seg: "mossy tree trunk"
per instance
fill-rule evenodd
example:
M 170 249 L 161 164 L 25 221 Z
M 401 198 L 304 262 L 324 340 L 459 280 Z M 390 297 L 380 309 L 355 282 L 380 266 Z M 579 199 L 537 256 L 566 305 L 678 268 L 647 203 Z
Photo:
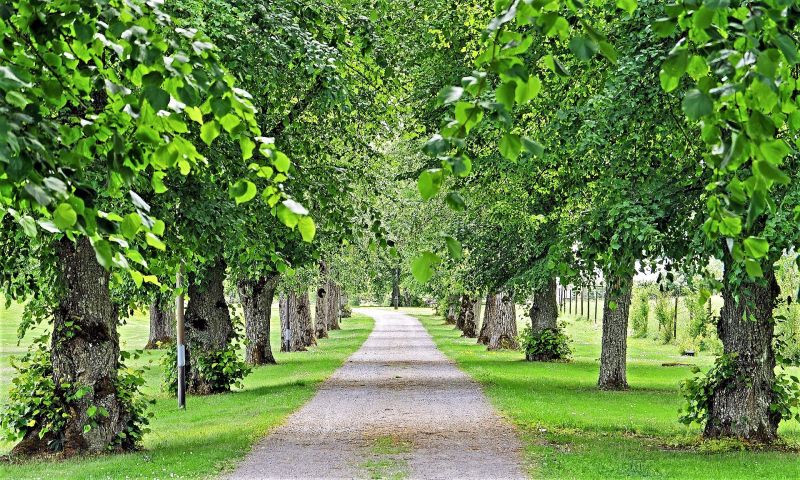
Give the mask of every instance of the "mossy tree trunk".
M 248 341 L 246 347 L 246 362 L 251 365 L 276 364 L 270 345 L 270 332 L 271 308 L 279 278 L 278 273 L 253 279 L 242 280 L 237 284 L 242 304 L 245 323 L 245 334 Z
M 341 328 L 339 323 L 340 317 L 340 305 L 341 289 L 339 285 L 332 280 L 328 278 L 328 290 L 329 294 L 327 298 L 327 311 L 326 318 L 328 323 L 327 326 L 328 331 L 334 330 L 338 330 Z
M 598 382 L 599 388 L 607 390 L 622 390 L 628 388 L 626 373 L 627 333 L 633 281 L 633 273 L 622 275 L 606 274 L 607 292 L 604 299 L 603 314 L 603 323 L 600 371 Z
M 465 338 L 476 338 L 478 335 L 478 325 L 480 324 L 481 306 L 481 302 L 479 297 L 477 298 L 465 294 L 462 298 L 457 323 L 461 321 L 461 330 Z
M 446 301 L 447 301 L 445 320 L 445 323 L 451 325 L 456 325 L 459 311 L 460 296 L 448 296 Z
M 310 301 L 308 292 L 304 289 L 302 292 L 298 292 L 298 302 L 300 305 L 298 308 L 298 316 L 299 332 L 301 340 L 304 346 L 308 347 L 316 345 L 316 339 L 314 325 L 312 317 Z
M 191 275 L 188 291 L 189 300 L 185 314 L 185 322 L 187 345 L 186 363 L 187 371 L 187 392 L 195 394 L 209 394 L 229 391 L 231 385 L 215 383 L 201 375 L 198 359 L 206 354 L 218 352 L 227 349 L 234 335 L 234 331 L 228 307 L 224 295 L 224 283 L 226 264 L 222 259 L 217 259 L 204 273 L 201 279 L 195 275 Z
M 155 349 L 159 348 L 159 344 L 166 344 L 173 343 L 175 339 L 175 315 L 174 304 L 171 298 L 159 294 L 155 300 L 150 304 L 149 311 L 150 324 L 148 341 L 144 349 Z
M 307 323 L 310 323 L 310 306 L 307 292 L 300 290 L 298 291 L 292 290 L 285 293 L 280 296 L 279 306 L 281 325 L 281 352 L 288 352 L 305 351 L 307 346 L 306 331 L 307 327 Z
M 724 346 L 724 354 L 732 361 L 732 370 L 726 380 L 720 383 L 712 393 L 704 434 L 706 438 L 733 437 L 752 442 L 770 443 L 777 439 L 777 432 L 780 416 L 770 408 L 775 399 L 774 391 L 776 359 L 773 349 L 774 323 L 773 313 L 780 291 L 773 268 L 765 268 L 763 278 L 756 280 L 745 279 L 738 286 L 733 283 L 731 272 L 736 268 L 729 254 L 723 258 L 725 266 L 722 295 L 723 304 L 717 326 L 718 335 Z
M 59 259 L 61 295 L 53 317 L 53 327 L 51 354 L 54 381 L 57 394 L 73 398 L 67 401 L 66 410 L 68 415 L 62 439 L 47 435 L 40 439 L 38 429 L 31 430 L 13 449 L 14 454 L 27 455 L 51 452 L 51 440 L 59 441 L 66 455 L 104 452 L 125 429 L 131 417 L 117 391 L 119 362 L 118 311 L 111 299 L 109 288 L 109 273 L 97 262 L 94 250 L 89 240 L 83 236 L 75 243 L 65 238 L 55 244 Z M 88 413 L 90 407 L 103 408 L 107 414 L 90 417 Z M 74 398 L 73 394 L 81 388 L 87 392 L 79 398 Z M 118 448 L 125 449 L 134 447 L 123 440 Z M 92 425 L 88 431 L 83 430 L 86 425 Z
M 506 291 L 500 291 L 500 292 L 488 295 L 486 308 L 483 325 L 478 338 L 478 342 L 487 346 L 489 350 L 506 349 L 504 348 L 513 349 L 518 348 L 515 307 L 513 295 Z
M 557 286 L 555 278 L 551 278 L 544 286 L 534 292 L 532 305 L 530 310 L 531 326 L 533 335 L 538 336 L 551 332 L 557 335 L 559 332 L 557 321 L 558 319 Z M 530 361 L 552 361 L 560 358 L 558 352 L 554 351 L 543 351 L 533 355 L 529 355 L 525 358 Z

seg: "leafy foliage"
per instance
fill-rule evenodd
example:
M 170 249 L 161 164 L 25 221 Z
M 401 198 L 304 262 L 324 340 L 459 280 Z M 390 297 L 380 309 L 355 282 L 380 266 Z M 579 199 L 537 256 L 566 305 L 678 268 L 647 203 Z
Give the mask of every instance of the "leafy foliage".
M 531 326 L 527 325 L 522 331 L 519 336 L 519 341 L 520 347 L 528 361 L 538 361 L 567 360 L 571 354 L 571 350 L 569 346 L 570 339 L 563 333 L 563 329 L 544 329 L 535 333 Z

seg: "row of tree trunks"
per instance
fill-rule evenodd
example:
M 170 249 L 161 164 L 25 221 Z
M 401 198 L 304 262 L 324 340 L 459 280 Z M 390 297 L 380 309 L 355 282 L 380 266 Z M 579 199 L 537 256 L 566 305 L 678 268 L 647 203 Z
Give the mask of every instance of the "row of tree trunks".
M 607 293 L 604 298 L 603 315 L 603 324 L 600 369 L 598 384 L 599 388 L 609 390 L 622 390 L 628 388 L 626 370 L 627 332 L 633 282 L 633 273 L 624 275 L 606 274 Z
M 391 299 L 393 308 L 396 310 L 399 308 L 400 304 L 400 267 L 393 269 L 392 276 L 392 295 Z
M 531 326 L 534 335 L 539 336 L 548 330 L 558 334 L 558 321 L 557 285 L 555 278 L 551 278 L 543 287 L 534 292 L 532 305 L 530 310 Z M 530 361 L 551 361 L 559 358 L 556 352 L 546 352 L 526 359 Z
M 270 345 L 270 332 L 271 308 L 279 278 L 279 274 L 273 274 L 253 280 L 243 280 L 238 283 L 238 289 L 243 309 L 245 324 L 245 334 L 247 339 L 246 352 L 246 362 L 251 365 L 276 364 Z
M 457 327 L 462 331 L 462 336 L 469 338 L 476 338 L 478 334 L 478 326 L 480 322 L 481 308 L 481 303 L 480 298 L 476 298 L 466 294 L 461 297 L 461 303 L 459 313 L 456 322 Z
M 708 438 L 734 437 L 752 442 L 769 443 L 776 440 L 780 415 L 769 408 L 776 399 L 774 391 L 776 359 L 773 348 L 774 326 L 773 312 L 780 290 L 772 267 L 765 268 L 763 278 L 756 280 L 744 279 L 738 287 L 733 284 L 730 272 L 735 269 L 733 260 L 725 249 L 723 287 L 722 292 L 723 304 L 717 324 L 717 333 L 723 344 L 724 354 L 732 363 L 732 373 L 712 394 L 704 436 Z
M 61 295 L 53 317 L 53 329 L 51 351 L 53 377 L 57 392 L 67 395 L 75 391 L 78 386 L 89 388 L 88 393 L 78 399 L 73 398 L 67 402 L 67 417 L 62 444 L 65 455 L 102 452 L 124 429 L 131 416 L 119 398 L 116 387 L 119 365 L 119 339 L 117 330 L 118 310 L 112 302 L 109 287 L 109 273 L 97 262 L 94 250 L 89 240 L 83 236 L 76 244 L 65 237 L 55 245 L 59 259 Z M 38 429 L 33 429 L 13 449 L 14 454 L 29 455 L 50 452 L 49 441 L 56 440 L 49 434 L 40 439 Z M 106 408 L 109 416 L 88 417 L 89 406 Z M 90 430 L 84 432 L 84 425 L 97 422 Z M 131 446 L 122 444 L 123 449 Z
M 188 349 L 186 355 L 187 379 L 187 392 L 195 394 L 208 394 L 229 391 L 229 385 L 221 385 L 215 384 L 202 377 L 199 370 L 198 362 L 191 360 L 195 356 L 226 349 L 234 334 L 231 318 L 224 294 L 225 262 L 220 258 L 211 265 L 199 280 L 197 275 L 191 275 L 188 290 L 189 301 L 185 314 L 185 324 Z
M 515 307 L 513 297 L 509 292 L 503 291 L 496 293 L 490 293 L 487 297 L 484 317 L 484 321 L 478 336 L 478 343 L 486 345 L 490 351 L 505 348 L 514 349 L 518 348 L 516 318 Z
M 280 295 L 279 306 L 281 329 L 281 352 L 288 352 L 305 351 L 307 347 L 316 343 L 314 339 L 310 308 L 310 304 L 308 294 L 303 290 L 297 291 L 291 290 Z M 311 333 L 308 329 L 312 329 Z
M 159 294 L 149 307 L 149 314 L 150 322 L 149 337 L 145 349 L 157 349 L 161 345 L 174 343 L 175 339 L 175 319 L 174 300 L 170 297 Z

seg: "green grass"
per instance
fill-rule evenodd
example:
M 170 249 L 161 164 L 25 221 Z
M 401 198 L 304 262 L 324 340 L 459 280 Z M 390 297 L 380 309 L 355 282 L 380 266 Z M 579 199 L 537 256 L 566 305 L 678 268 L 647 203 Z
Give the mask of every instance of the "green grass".
M 253 443 L 283 421 L 285 417 L 310 399 L 320 383 L 342 364 L 347 357 L 360 347 L 372 329 L 373 319 L 356 314 L 342 322 L 342 330 L 331 332 L 331 337 L 320 341 L 318 346 L 306 352 L 284 353 L 274 352 L 279 365 L 258 367 L 245 379 L 244 389 L 226 394 L 201 397 L 189 396 L 185 412 L 178 410 L 174 399 L 160 392 L 160 351 L 148 351 L 131 365 L 154 365 L 146 374 L 145 393 L 156 399 L 150 433 L 144 437 L 143 451 L 121 455 L 102 455 L 88 458 L 57 461 L 35 461 L 18 464 L 0 463 L 0 478 L 70 478 L 162 478 L 174 476 L 185 478 L 200 478 L 213 477 L 233 467 L 250 449 Z M 11 354 L 24 351 L 26 343 L 16 347 L 16 328 L 21 310 L 18 305 L 9 310 L 0 310 L 0 335 L 2 379 L 0 385 L 3 398 L 7 398 Z M 148 325 L 146 315 L 137 315 L 119 330 L 124 349 L 140 348 L 146 343 Z M 272 319 L 273 349 L 279 345 L 278 315 L 274 308 Z M 0 442 L 0 452 L 7 452 L 13 445 Z
M 446 325 L 428 309 L 403 309 L 421 319 L 441 350 L 483 385 L 486 394 L 501 413 L 517 425 L 525 445 L 530 476 L 536 478 L 726 478 L 800 478 L 800 456 L 796 453 L 776 451 L 726 451 L 713 453 L 714 443 L 698 447 L 700 429 L 696 426 L 687 427 L 676 421 L 682 402 L 678 388 L 680 381 L 691 374 L 689 367 L 662 367 L 661 363 L 678 361 L 708 367 L 714 358 L 705 353 L 693 358 L 681 357 L 675 345 L 662 345 L 651 339 L 629 339 L 628 362 L 628 379 L 631 389 L 624 392 L 601 392 L 596 387 L 599 366 L 601 327 L 584 319 L 568 318 L 566 332 L 573 340 L 574 357 L 570 363 L 526 363 L 518 351 L 487 352 L 484 346 L 476 345 L 474 339 L 462 339 L 451 325 Z M 779 433 L 793 447 L 800 445 L 800 424 L 791 422 L 782 424 Z

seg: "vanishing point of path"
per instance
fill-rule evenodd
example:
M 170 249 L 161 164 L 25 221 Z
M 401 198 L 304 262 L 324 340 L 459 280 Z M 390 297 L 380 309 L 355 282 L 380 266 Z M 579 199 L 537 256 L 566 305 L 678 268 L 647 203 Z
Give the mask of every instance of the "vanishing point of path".
M 324 383 L 312 399 L 257 445 L 231 476 L 236 479 L 272 478 L 333 478 L 510 479 L 525 478 L 522 465 L 521 445 L 512 427 L 500 418 L 476 383 L 458 368 L 438 350 L 432 339 L 417 319 L 401 313 L 376 309 L 360 309 L 376 320 L 374 329 L 360 349 Z

